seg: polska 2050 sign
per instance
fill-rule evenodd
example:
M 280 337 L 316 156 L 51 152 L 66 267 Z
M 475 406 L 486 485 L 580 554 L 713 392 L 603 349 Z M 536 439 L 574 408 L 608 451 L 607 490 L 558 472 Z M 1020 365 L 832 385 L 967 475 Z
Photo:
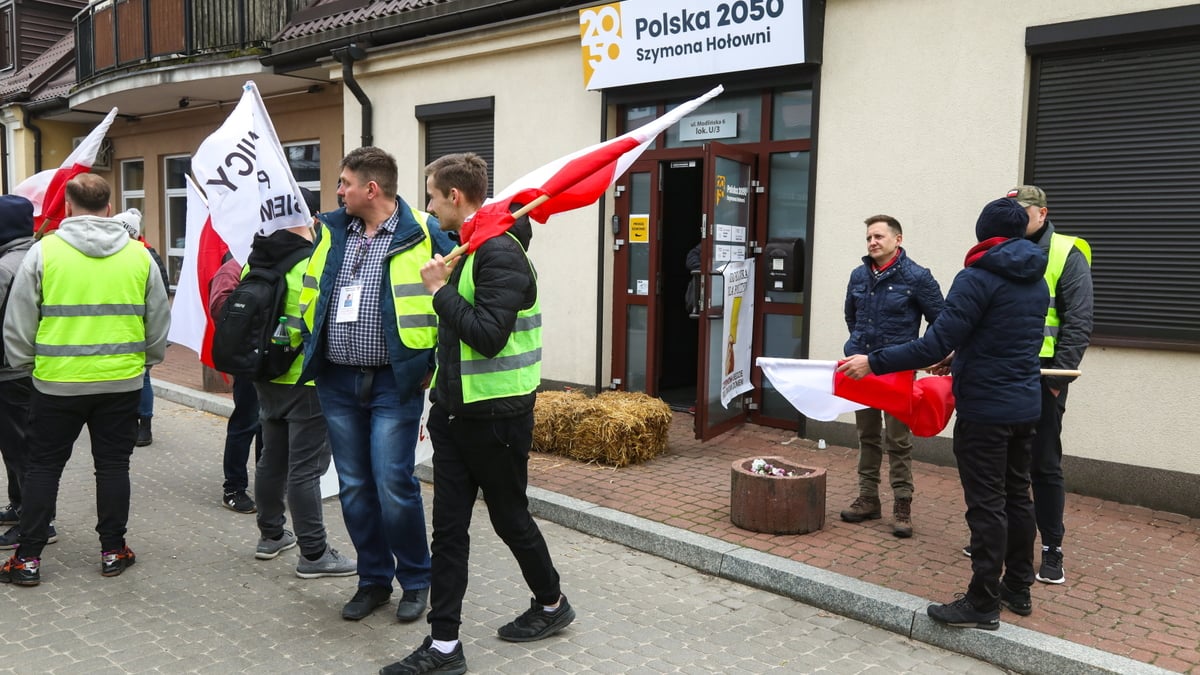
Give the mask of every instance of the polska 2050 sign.
M 801 63 L 805 60 L 803 0 L 720 0 L 701 7 L 693 0 L 639 0 L 635 2 L 618 2 L 580 10 L 581 42 L 585 87 L 592 90 L 616 86 Z

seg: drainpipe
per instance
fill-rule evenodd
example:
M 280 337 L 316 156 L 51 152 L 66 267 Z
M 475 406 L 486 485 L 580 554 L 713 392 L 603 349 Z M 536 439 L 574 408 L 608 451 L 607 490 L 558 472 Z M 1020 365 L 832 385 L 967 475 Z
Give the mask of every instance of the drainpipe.
M 338 48 L 331 50 L 331 55 L 342 64 L 343 81 L 353 94 L 362 107 L 362 118 L 361 122 L 362 132 L 362 147 L 373 146 L 373 127 L 372 119 L 373 107 L 371 102 L 355 78 L 353 70 L 353 62 L 364 59 L 366 55 L 365 51 L 353 42 L 345 47 Z
M 28 110 L 24 108 L 22 123 L 24 127 L 32 131 L 34 136 L 34 173 L 42 171 L 42 130 L 32 122 L 32 118 Z

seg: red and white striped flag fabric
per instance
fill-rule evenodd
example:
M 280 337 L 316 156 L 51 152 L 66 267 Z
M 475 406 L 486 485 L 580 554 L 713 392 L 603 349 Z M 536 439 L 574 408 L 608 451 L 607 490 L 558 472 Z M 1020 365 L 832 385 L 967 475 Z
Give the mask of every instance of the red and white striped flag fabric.
M 638 128 L 608 141 L 593 145 L 560 158 L 535 170 L 515 181 L 492 198 L 462 226 L 460 240 L 468 252 L 473 252 L 486 240 L 504 233 L 513 222 L 510 206 L 514 204 L 528 205 L 543 197 L 544 201 L 529 211 L 530 218 L 544 224 L 551 215 L 587 206 L 596 202 L 648 147 L 657 136 L 704 103 L 722 93 L 723 87 L 717 86 L 705 94 Z
M 13 189 L 13 194 L 25 197 L 33 204 L 35 230 L 43 233 L 55 230 L 65 215 L 65 190 L 67 182 L 76 175 L 90 172 L 109 128 L 117 115 L 118 109 L 114 106 L 106 116 L 67 157 L 59 168 L 44 170 L 24 180 Z
M 931 376 L 916 378 L 913 370 L 883 375 L 869 375 L 861 380 L 855 380 L 836 372 L 838 361 L 826 361 L 759 357 L 756 362 L 778 392 L 800 412 L 813 419 L 829 421 L 844 413 L 865 408 L 876 408 L 891 414 L 909 426 L 914 435 L 924 437 L 935 436 L 945 428 L 954 410 L 951 376 Z
M 197 353 L 204 364 L 212 368 L 211 347 L 214 326 L 208 311 L 211 283 L 229 248 L 213 228 L 207 203 L 190 176 L 185 176 L 187 185 L 186 238 L 184 256 L 172 309 L 172 319 L 168 339 L 187 346 Z

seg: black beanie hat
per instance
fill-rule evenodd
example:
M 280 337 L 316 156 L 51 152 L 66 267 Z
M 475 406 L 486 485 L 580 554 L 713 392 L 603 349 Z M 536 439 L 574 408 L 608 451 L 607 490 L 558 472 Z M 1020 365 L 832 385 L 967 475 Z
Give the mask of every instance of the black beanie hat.
M 5 244 L 18 238 L 32 236 L 34 231 L 33 212 L 33 207 L 30 201 L 23 197 L 15 195 L 0 195 L 0 244 Z
M 320 212 L 320 194 L 305 187 L 300 187 L 301 194 L 310 212 L 310 215 L 315 216 Z
M 976 233 L 977 241 L 981 242 L 996 237 L 1002 237 L 1006 239 L 1023 237 L 1027 228 L 1029 218 L 1027 212 L 1013 198 L 1000 198 L 988 203 L 982 210 L 976 222 Z

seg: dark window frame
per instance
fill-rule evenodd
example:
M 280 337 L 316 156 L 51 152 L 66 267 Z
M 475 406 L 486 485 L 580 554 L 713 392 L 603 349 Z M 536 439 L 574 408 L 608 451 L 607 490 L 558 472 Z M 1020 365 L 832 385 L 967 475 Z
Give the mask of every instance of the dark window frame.
M 1024 181 L 1042 186 L 1048 194 L 1050 218 L 1060 232 L 1085 237 L 1093 248 L 1093 278 L 1096 290 L 1096 323 L 1092 344 L 1179 351 L 1200 351 L 1200 278 L 1180 272 L 1200 255 L 1200 228 L 1195 227 L 1195 213 L 1200 213 L 1200 190 L 1188 189 L 1200 174 L 1200 148 L 1183 140 L 1200 134 L 1200 120 L 1171 119 L 1167 108 L 1197 99 L 1200 89 L 1189 84 L 1200 76 L 1200 5 L 1032 27 L 1026 29 L 1026 47 L 1032 61 Z M 1134 91 L 1124 68 L 1136 68 L 1148 91 Z M 1163 77 L 1158 87 L 1152 78 Z

